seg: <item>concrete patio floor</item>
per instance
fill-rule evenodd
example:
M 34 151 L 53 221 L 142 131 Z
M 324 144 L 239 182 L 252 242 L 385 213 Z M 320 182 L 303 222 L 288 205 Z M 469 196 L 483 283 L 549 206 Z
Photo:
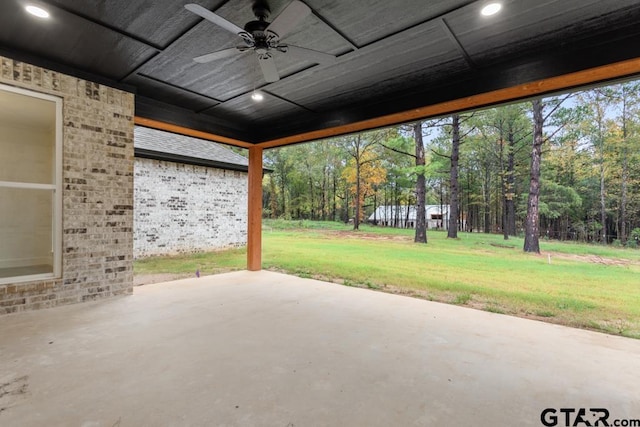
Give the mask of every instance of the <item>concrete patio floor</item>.
M 268 272 L 245 271 L 138 287 L 133 296 L 0 317 L 0 426 L 541 426 L 540 413 L 545 408 L 607 408 L 612 419 L 640 419 L 640 341 L 628 339 L 399 296 Z

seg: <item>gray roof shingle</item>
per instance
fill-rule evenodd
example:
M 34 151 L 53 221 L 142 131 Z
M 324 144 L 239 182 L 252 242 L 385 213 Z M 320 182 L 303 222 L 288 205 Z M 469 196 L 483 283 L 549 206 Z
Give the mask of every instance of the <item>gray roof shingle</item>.
M 150 157 L 162 160 L 177 161 L 221 167 L 228 165 L 230 169 L 247 170 L 248 164 L 248 159 L 234 152 L 220 144 L 210 141 L 139 126 L 135 126 L 134 133 L 134 147 L 137 155 L 144 157 Z

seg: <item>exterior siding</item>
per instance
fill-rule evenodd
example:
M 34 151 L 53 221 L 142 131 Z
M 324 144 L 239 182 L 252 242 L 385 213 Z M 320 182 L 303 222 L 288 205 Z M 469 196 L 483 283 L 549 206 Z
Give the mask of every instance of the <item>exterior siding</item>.
M 63 98 L 63 216 L 62 277 L 52 280 L 0 285 L 0 314 L 50 307 L 132 293 L 133 279 L 133 173 L 134 154 L 133 135 L 134 98 L 133 94 L 0 56 L 0 83 L 7 84 Z
M 202 252 L 212 250 L 246 245 L 247 237 L 247 173 L 143 158 L 135 158 L 135 182 L 134 257 L 139 258 L 152 256 Z

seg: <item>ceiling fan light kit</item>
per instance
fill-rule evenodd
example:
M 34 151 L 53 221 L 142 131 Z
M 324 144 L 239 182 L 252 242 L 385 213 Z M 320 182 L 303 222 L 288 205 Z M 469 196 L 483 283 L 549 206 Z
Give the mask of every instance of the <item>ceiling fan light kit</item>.
M 274 54 L 288 54 L 320 64 L 334 63 L 337 58 L 333 55 L 297 46 L 281 43 L 281 39 L 302 22 L 311 12 L 308 6 L 298 0 L 294 0 L 271 22 L 267 21 L 271 10 L 265 1 L 256 1 L 253 5 L 253 11 L 256 19 L 245 24 L 243 29 L 200 5 L 192 3 L 185 5 L 186 9 L 215 24 L 222 28 L 239 36 L 243 44 L 230 48 L 196 57 L 194 61 L 200 63 L 206 63 L 234 55 L 249 50 L 254 50 L 264 78 L 268 84 L 280 80 L 280 78 L 274 58 Z
M 489 3 L 482 8 L 481 13 L 484 16 L 491 16 L 496 14 L 502 9 L 502 5 L 499 3 Z

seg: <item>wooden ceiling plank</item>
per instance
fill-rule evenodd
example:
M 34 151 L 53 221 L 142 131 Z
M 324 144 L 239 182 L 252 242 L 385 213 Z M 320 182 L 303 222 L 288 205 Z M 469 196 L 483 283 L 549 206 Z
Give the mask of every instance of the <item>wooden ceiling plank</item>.
M 114 32 L 120 35 L 136 41 L 156 51 L 156 53 L 162 51 L 162 47 L 151 41 L 142 38 L 134 34 L 121 29 L 115 26 L 91 17 L 89 15 L 81 13 L 76 10 L 73 10 L 57 2 L 49 0 L 40 0 L 44 3 L 51 7 L 61 10 L 76 17 Z
M 140 69 L 155 58 L 162 52 L 158 51 L 152 55 L 144 61 L 128 71 L 128 73 L 124 76 L 122 77 L 117 81 L 121 82 L 125 82 L 133 76 L 135 75 L 139 75 L 138 72 Z
M 640 58 L 628 60 L 564 75 L 536 81 L 454 100 L 426 106 L 402 112 L 331 128 L 308 132 L 263 142 L 258 145 L 265 149 L 322 139 L 361 131 L 384 127 L 437 116 L 519 100 L 567 89 L 573 89 L 587 85 L 630 76 L 640 73 Z
M 441 18 L 440 21 L 441 27 L 451 41 L 455 46 L 460 53 L 464 58 L 471 69 L 476 69 L 477 67 L 472 59 L 468 53 L 464 48 L 445 20 L 445 18 Z
M 313 15 L 326 25 L 336 34 L 342 38 L 351 48 L 354 51 L 359 49 L 359 46 L 345 34 L 341 31 L 326 18 L 311 7 L 310 8 L 312 11 Z
M 269 95 L 289 104 L 312 113 L 315 112 L 315 111 L 291 100 L 276 94 L 270 91 L 262 89 L 261 91 Z
M 422 21 L 409 26 L 403 28 L 397 31 L 387 34 L 382 37 L 364 44 L 359 47 L 361 48 L 367 47 L 388 39 L 392 37 L 401 35 L 414 29 L 430 23 L 435 23 L 445 18 L 453 13 L 463 9 L 473 4 L 478 2 L 478 0 L 468 0 L 461 4 L 440 13 L 438 15 L 432 16 Z
M 164 46 L 163 51 L 169 49 L 173 45 L 177 43 L 182 37 L 186 35 L 204 22 L 209 22 L 202 18 L 196 21 L 193 25 L 187 27 L 181 32 L 176 35 Z M 227 4 L 230 0 L 222 0 L 216 7 L 212 9 L 212 12 L 215 12 Z
M 140 77 L 153 81 L 159 84 L 167 86 L 177 90 L 210 100 L 216 103 L 216 105 L 222 103 L 222 101 L 210 96 L 196 92 L 186 88 L 172 84 L 172 83 L 158 79 L 148 75 L 141 73 L 135 73 Z

